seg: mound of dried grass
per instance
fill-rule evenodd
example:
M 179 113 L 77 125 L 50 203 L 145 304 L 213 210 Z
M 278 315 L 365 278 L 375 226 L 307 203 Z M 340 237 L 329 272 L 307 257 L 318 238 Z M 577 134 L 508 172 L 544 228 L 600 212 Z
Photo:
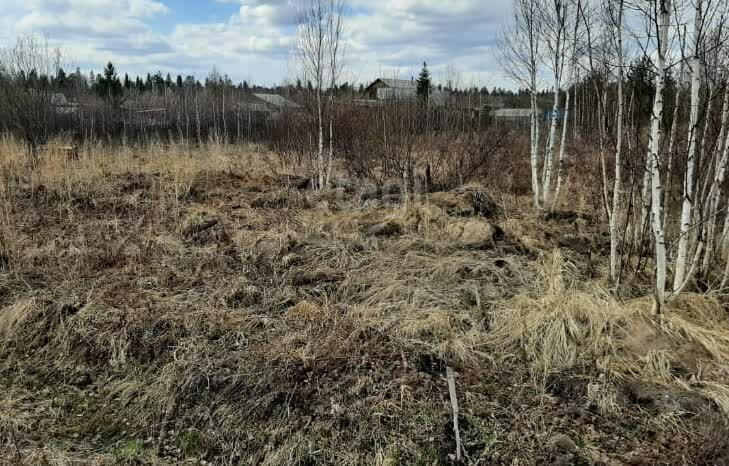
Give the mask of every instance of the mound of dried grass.
M 580 365 L 592 365 L 617 378 L 632 377 L 656 383 L 697 390 L 715 401 L 723 408 L 729 407 L 727 371 L 723 368 L 729 359 L 729 324 L 719 303 L 703 295 L 685 295 L 671 304 L 666 321 L 655 319 L 650 313 L 649 299 L 621 303 L 595 283 L 580 286 L 557 250 L 543 256 L 540 282 L 529 295 L 519 295 L 500 304 L 492 314 L 491 329 L 487 344 L 505 354 L 522 355 L 530 364 L 534 375 L 544 382 L 547 375 Z M 601 393 L 604 387 L 592 387 L 592 395 L 603 410 L 610 411 L 610 394 Z
M 564 284 L 565 279 L 572 278 L 562 270 L 565 266 L 561 254 L 556 250 L 543 257 L 539 283 L 531 295 L 519 295 L 501 304 L 493 314 L 492 331 L 489 338 L 492 345 L 506 352 L 522 351 L 535 370 L 543 374 L 575 366 L 579 360 L 595 361 L 602 366 L 615 351 L 616 332 L 626 325 L 630 311 L 623 308 L 605 291 L 600 290 L 589 292 L 581 291 Z

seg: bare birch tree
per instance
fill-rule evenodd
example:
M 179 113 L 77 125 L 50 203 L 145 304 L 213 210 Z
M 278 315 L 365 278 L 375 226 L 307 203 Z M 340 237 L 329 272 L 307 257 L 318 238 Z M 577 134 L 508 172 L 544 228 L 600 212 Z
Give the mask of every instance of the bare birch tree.
M 539 153 L 539 121 L 537 95 L 540 58 L 540 50 L 539 15 L 540 7 L 539 0 L 515 0 L 514 5 L 513 23 L 510 29 L 505 32 L 500 44 L 501 63 L 504 70 L 516 83 L 528 89 L 530 96 L 530 153 L 532 188 L 535 207 L 540 211 L 542 207 L 542 186 L 539 175 L 540 158 Z
M 617 6 L 612 1 L 608 5 L 608 15 L 613 33 L 612 40 L 617 57 L 617 102 L 618 108 L 616 134 L 616 142 L 614 166 L 614 174 L 613 195 L 611 211 L 609 218 L 610 244 L 610 262 L 611 280 L 616 287 L 619 283 L 620 275 L 620 267 L 618 218 L 620 219 L 622 162 L 624 107 L 623 85 L 624 76 L 623 24 L 624 12 L 624 0 L 616 0 Z
M 342 71 L 342 65 L 343 63 L 341 55 L 343 51 L 342 36 L 344 0 L 329 0 L 327 12 L 327 30 L 326 43 L 328 62 L 330 102 L 329 109 L 329 155 L 324 186 L 328 187 L 330 184 L 334 147 L 334 117 L 335 113 L 334 102 L 334 94 L 336 90 L 336 85 Z
M 691 225 L 694 203 L 695 168 L 696 164 L 701 82 L 701 62 L 700 57 L 701 53 L 703 29 L 703 0 L 694 0 L 694 16 L 692 36 L 691 53 L 689 61 L 689 70 L 691 75 L 690 110 L 687 162 L 683 185 L 683 199 L 680 226 L 680 232 L 678 250 L 676 258 L 673 289 L 677 292 L 683 283 L 686 269 L 686 263 L 689 247 L 689 232 Z
M 573 25 L 573 32 L 569 57 L 564 57 L 569 59 L 569 67 L 566 97 L 560 148 L 560 152 L 557 169 L 557 181 L 554 194 L 552 201 L 552 211 L 556 208 L 564 178 L 565 164 L 565 157 L 567 137 L 567 131 L 571 107 L 571 94 L 568 87 L 573 84 L 575 97 L 579 80 L 579 74 L 576 75 L 579 50 L 578 39 L 579 26 L 581 22 L 579 19 L 581 14 L 582 4 L 581 0 L 577 0 L 575 7 L 575 13 Z M 577 133 L 576 124 L 573 128 L 573 133 Z
M 327 5 L 325 0 L 305 0 L 300 11 L 297 41 L 297 51 L 305 75 L 313 77 L 315 87 L 318 131 L 317 184 L 318 189 L 324 189 L 324 141 L 322 95 L 322 90 L 325 80 L 327 53 Z
M 316 185 L 318 189 L 325 189 L 330 183 L 332 166 L 334 155 L 334 96 L 338 79 L 342 72 L 343 34 L 344 0 L 302 0 L 297 38 L 297 50 L 304 77 L 313 77 L 314 90 L 316 95 L 316 117 L 318 128 L 317 179 Z M 324 109 L 322 95 L 325 86 L 329 86 L 329 152 L 326 164 L 324 158 Z
M 666 244 L 662 206 L 661 157 L 660 146 L 664 131 L 662 125 L 664 106 L 664 92 L 666 72 L 666 62 L 671 14 L 671 0 L 652 0 L 651 19 L 656 25 L 655 94 L 651 116 L 648 151 L 648 161 L 650 168 L 651 206 L 651 223 L 654 237 L 655 253 L 654 313 L 661 314 L 665 301 L 665 294 L 667 266 Z
M 542 22 L 547 51 L 546 61 L 553 74 L 553 100 L 547 144 L 543 167 L 543 183 L 542 194 L 544 207 L 550 205 L 551 182 L 556 141 L 557 122 L 559 118 L 561 91 L 565 64 L 567 36 L 567 6 L 565 0 L 546 0 L 541 10 L 543 14 Z

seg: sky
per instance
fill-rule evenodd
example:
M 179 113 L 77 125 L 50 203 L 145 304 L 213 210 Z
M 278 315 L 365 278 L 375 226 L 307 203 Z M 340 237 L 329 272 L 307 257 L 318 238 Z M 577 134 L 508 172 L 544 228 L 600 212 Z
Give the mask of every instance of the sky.
M 84 72 L 101 70 L 108 61 L 112 61 L 120 74 L 139 75 L 157 72 L 186 75 L 191 74 L 202 80 L 213 67 L 234 80 L 269 85 L 293 82 L 301 75 L 295 53 L 296 24 L 298 7 L 303 0 L 0 0 L 0 46 L 11 45 L 18 36 L 32 34 L 43 38 L 53 47 L 61 48 L 68 68 L 80 67 Z M 510 16 L 511 0 L 346 0 L 344 64 L 343 82 L 367 83 L 378 77 L 409 79 L 417 76 L 423 62 L 427 62 L 435 81 L 444 83 L 450 78 L 459 86 L 513 87 L 498 65 L 496 43 Z

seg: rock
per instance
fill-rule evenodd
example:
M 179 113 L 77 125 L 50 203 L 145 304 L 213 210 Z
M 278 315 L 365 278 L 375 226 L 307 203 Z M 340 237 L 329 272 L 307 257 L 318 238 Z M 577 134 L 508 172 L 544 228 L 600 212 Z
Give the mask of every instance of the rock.
M 398 222 L 394 220 L 386 220 L 386 221 L 376 224 L 368 226 L 365 228 L 363 233 L 368 236 L 377 236 L 381 237 L 401 235 L 402 231 L 402 225 Z
M 474 220 L 468 222 L 461 226 L 456 227 L 452 232 L 452 239 L 461 245 L 462 247 L 476 249 L 483 249 L 495 247 L 495 241 L 503 238 L 503 231 L 500 227 L 484 222 Z
M 571 438 L 565 434 L 556 434 L 551 440 L 551 444 L 558 450 L 563 453 L 573 453 L 577 451 L 577 446 Z

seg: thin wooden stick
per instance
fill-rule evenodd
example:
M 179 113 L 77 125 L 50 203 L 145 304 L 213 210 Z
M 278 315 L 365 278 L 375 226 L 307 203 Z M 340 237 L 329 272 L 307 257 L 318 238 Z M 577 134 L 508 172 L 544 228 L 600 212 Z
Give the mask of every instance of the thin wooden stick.
M 453 413 L 453 425 L 456 443 L 456 460 L 461 461 L 461 443 L 458 419 L 459 410 L 455 384 L 454 373 L 453 369 L 449 366 L 447 366 L 447 378 L 451 405 Z

